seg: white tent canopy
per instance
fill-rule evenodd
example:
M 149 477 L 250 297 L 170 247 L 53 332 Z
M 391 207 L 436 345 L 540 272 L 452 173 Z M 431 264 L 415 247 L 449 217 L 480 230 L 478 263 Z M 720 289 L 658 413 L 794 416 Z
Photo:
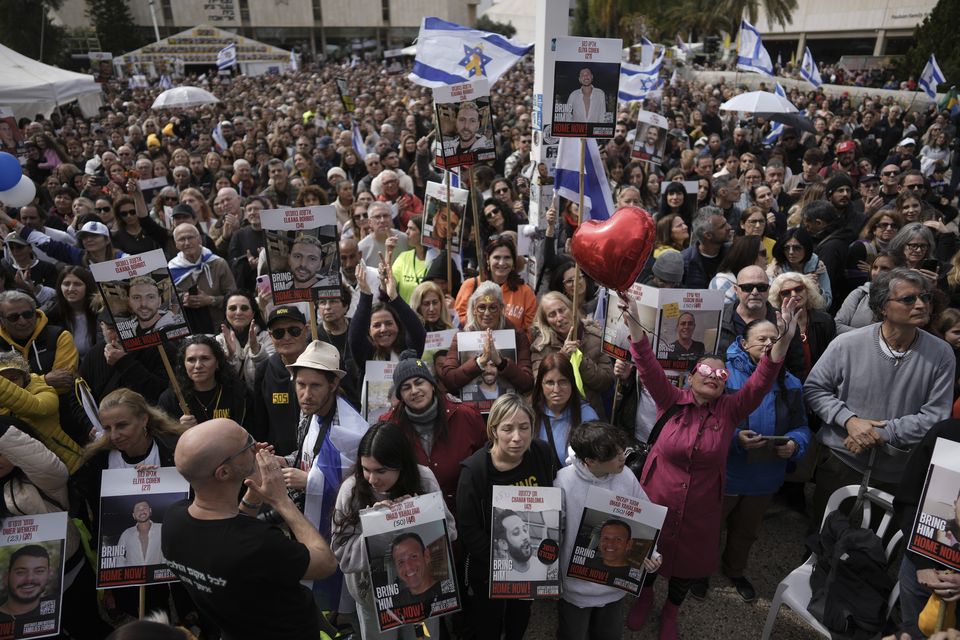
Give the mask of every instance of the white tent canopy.
M 78 99 L 85 115 L 95 115 L 100 104 L 101 88 L 91 75 L 77 73 L 41 63 L 0 44 L 0 106 L 10 107 L 17 118 L 25 117 L 33 119 L 39 112 L 47 116 L 57 107 Z

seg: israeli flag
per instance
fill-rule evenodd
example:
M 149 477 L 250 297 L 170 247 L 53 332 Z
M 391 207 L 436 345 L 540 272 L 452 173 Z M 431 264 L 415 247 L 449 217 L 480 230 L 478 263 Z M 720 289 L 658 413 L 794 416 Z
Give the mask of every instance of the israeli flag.
M 773 77 L 773 67 L 771 59 L 763 44 L 758 30 L 746 20 L 742 20 L 740 30 L 740 45 L 737 62 L 737 68 L 741 70 L 764 74 Z
M 443 180 L 446 181 L 446 175 L 449 173 L 450 176 L 449 181 L 451 188 L 460 188 L 460 181 L 459 168 L 454 168 L 450 170 L 442 170 Z
M 606 220 L 614 213 L 613 200 L 596 139 L 585 139 L 586 149 L 584 164 L 584 204 L 583 219 Z M 580 195 L 580 138 L 560 138 L 557 162 L 555 168 L 555 193 L 559 196 L 578 203 Z
M 924 68 L 919 79 L 919 85 L 921 88 L 931 100 L 936 100 L 937 85 L 945 82 L 945 77 L 938 65 L 934 54 L 931 54 L 929 59 Z
M 820 73 L 808 46 L 805 50 L 800 69 L 800 75 L 814 86 L 814 88 L 820 88 L 822 84 Z
M 621 63 L 621 70 L 618 97 L 620 101 L 627 102 L 641 101 L 659 94 L 664 82 L 660 77 L 664 54 L 662 50 L 660 55 L 649 67 L 644 67 L 627 63 Z
M 771 145 L 775 144 L 783 132 L 785 126 L 781 123 L 776 123 L 767 136 L 763 140 L 764 145 Z M 781 85 L 777 81 L 775 88 L 775 93 L 786 99 L 787 95 Z
M 237 51 L 235 43 L 230 43 L 219 51 L 217 55 L 217 65 L 219 70 L 223 70 L 235 66 L 237 63 Z
M 417 50 L 413 68 L 408 79 L 421 86 L 434 87 L 458 84 L 481 77 L 487 78 L 492 85 L 533 48 L 533 44 L 518 44 L 500 35 L 473 29 L 433 17 L 425 17 L 422 22 L 416 44 Z
M 211 136 L 219 152 L 223 152 L 228 148 L 228 144 L 223 134 L 221 125 L 219 121 L 212 131 Z
M 294 50 L 290 50 L 290 70 L 295 73 L 299 71 L 299 63 L 298 56 Z
M 367 153 L 364 141 L 358 122 L 354 121 L 352 127 L 351 142 L 354 149 L 362 162 Z

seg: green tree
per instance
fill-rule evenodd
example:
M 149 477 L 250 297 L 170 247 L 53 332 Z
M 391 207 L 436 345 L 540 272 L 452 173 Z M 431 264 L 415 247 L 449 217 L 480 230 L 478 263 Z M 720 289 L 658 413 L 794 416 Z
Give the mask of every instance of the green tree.
M 747 18 L 751 23 L 760 28 L 757 24 L 759 8 L 762 2 L 767 21 L 771 26 L 776 25 L 784 27 L 789 23 L 793 12 L 797 7 L 797 0 L 722 0 L 721 4 L 724 8 L 724 13 L 736 22 L 738 29 L 741 16 Z
M 682 2 L 673 4 L 660 13 L 657 19 L 657 26 L 661 34 L 661 39 L 669 40 L 677 33 L 683 34 L 686 39 L 688 33 L 692 42 L 701 41 L 704 37 L 712 35 L 719 35 L 724 32 L 731 33 L 739 26 L 739 17 L 735 22 L 724 6 L 714 0 L 686 0 Z
M 65 30 L 52 24 L 48 14 L 49 9 L 58 9 L 63 0 L 0 0 L 0 43 L 28 57 L 50 64 L 61 64 L 66 61 Z
M 102 50 L 112 52 L 118 55 L 131 51 L 141 46 L 143 42 L 128 6 L 126 0 L 86 0 L 87 6 L 86 13 L 96 31 Z
M 484 14 L 477 21 L 476 28 L 481 30 L 500 34 L 507 38 L 512 38 L 516 33 L 516 28 L 510 23 L 503 23 L 493 20 Z
M 938 64 L 946 79 L 946 83 L 940 86 L 940 91 L 946 91 L 950 85 L 960 85 L 960 49 L 956 44 L 956 26 L 960 20 L 960 0 L 939 0 L 929 15 L 915 29 L 913 46 L 899 63 L 899 76 L 904 79 L 910 75 L 918 79 L 931 53 L 935 54 Z

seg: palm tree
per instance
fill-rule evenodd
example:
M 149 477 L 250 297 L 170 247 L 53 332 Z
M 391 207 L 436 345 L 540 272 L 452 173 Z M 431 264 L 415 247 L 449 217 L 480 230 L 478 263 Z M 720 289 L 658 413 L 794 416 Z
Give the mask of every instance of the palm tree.
M 783 28 L 790 22 L 792 13 L 797 7 L 797 0 L 761 0 L 767 20 L 768 26 L 776 25 Z M 752 23 L 756 24 L 758 17 L 758 12 L 761 2 L 760 0 L 722 0 L 721 4 L 725 6 L 727 15 L 738 17 L 737 22 L 739 26 L 739 17 L 745 17 Z
M 658 24 L 663 34 L 689 34 L 691 41 L 697 41 L 708 35 L 718 35 L 723 32 L 732 32 L 735 25 L 733 20 L 722 2 L 718 3 L 714 0 L 683 0 L 671 5 L 661 13 L 658 19 Z

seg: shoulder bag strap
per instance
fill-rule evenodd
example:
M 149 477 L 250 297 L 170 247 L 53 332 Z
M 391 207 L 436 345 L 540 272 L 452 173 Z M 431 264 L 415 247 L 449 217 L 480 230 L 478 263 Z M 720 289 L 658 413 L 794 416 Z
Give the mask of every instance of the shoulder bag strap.
M 682 405 L 675 404 L 662 413 L 655 424 L 647 440 L 648 447 L 652 447 L 667 421 L 668 421 L 682 409 Z
M 548 416 L 544 413 L 542 417 L 544 421 L 545 425 L 544 425 L 549 445 L 557 464 L 558 469 L 562 467 L 562 463 L 557 455 L 554 437 L 552 430 L 552 425 Z

